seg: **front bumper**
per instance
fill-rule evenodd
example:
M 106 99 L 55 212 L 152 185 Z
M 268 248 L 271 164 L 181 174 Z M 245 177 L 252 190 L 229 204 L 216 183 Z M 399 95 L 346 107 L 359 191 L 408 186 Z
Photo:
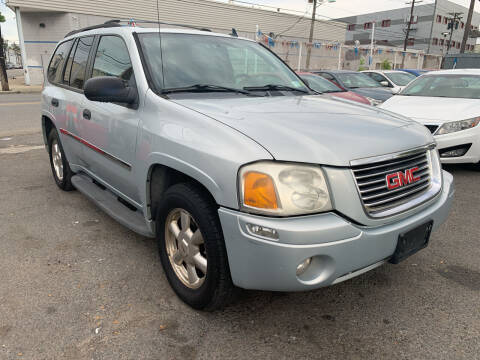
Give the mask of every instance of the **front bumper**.
M 443 135 L 434 136 L 437 143 L 437 148 L 440 152 L 444 149 L 467 144 L 472 144 L 471 148 L 468 151 L 464 156 L 458 157 L 441 158 L 441 162 L 446 164 L 463 163 L 480 163 L 480 128 L 475 128 L 473 129 L 461 131 L 454 133 Z
M 223 208 L 218 209 L 224 235 L 232 279 L 236 286 L 247 289 L 278 291 L 297 291 L 308 290 L 326 286 L 343 281 L 379 266 L 391 257 L 396 247 L 398 236 L 433 219 L 435 230 L 446 220 L 453 200 L 454 189 L 452 176 L 444 171 L 442 191 L 432 205 L 411 216 L 397 222 L 377 227 L 364 227 L 356 225 L 336 214 L 330 213 L 290 218 L 270 218 L 243 213 Z M 246 224 L 253 224 L 278 230 L 279 241 L 268 240 L 251 234 L 247 229 Z M 296 269 L 299 264 L 309 257 L 313 257 L 312 263 L 305 273 L 297 278 Z

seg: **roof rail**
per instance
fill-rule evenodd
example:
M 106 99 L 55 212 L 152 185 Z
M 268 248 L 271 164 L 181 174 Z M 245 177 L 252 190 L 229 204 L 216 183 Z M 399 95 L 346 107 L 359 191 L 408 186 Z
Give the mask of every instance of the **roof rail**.
M 87 27 L 72 31 L 66 34 L 65 37 L 68 37 L 75 34 L 86 31 L 95 29 L 104 28 L 119 27 L 123 26 L 114 20 L 113 19 L 102 24 L 95 25 Z
M 179 27 L 187 28 L 202 31 L 211 32 L 212 30 L 207 28 L 190 25 L 173 23 L 157 21 L 146 20 L 128 19 L 113 19 L 115 20 L 110 20 L 105 23 L 106 24 L 116 23 L 114 24 L 126 23 L 127 25 L 136 24 L 146 24 L 165 25 Z
M 144 20 L 137 20 L 133 19 L 127 20 L 116 19 L 112 19 L 105 22 L 106 23 L 91 26 L 72 31 L 64 36 L 67 37 L 85 31 L 103 28 L 120 27 L 125 26 L 121 24 L 123 23 L 130 24 L 134 23 L 135 24 L 148 24 L 165 25 L 193 29 L 201 31 L 211 32 L 211 29 L 194 26 L 182 24 L 163 22 Z

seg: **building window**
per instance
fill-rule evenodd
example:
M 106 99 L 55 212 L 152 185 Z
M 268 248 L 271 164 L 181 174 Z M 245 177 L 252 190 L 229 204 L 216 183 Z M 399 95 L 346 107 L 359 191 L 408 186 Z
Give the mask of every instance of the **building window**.
M 410 46 L 414 46 L 415 44 L 415 39 L 413 38 L 409 38 L 408 41 L 407 45 Z
M 347 28 L 348 30 L 349 31 L 355 31 L 355 24 L 351 24 L 350 25 L 349 24 Z
M 446 26 L 448 23 L 448 18 L 446 17 L 443 18 L 443 22 Z
M 373 25 L 373 24 L 372 22 L 368 22 L 364 24 L 364 28 L 365 30 L 370 29 L 372 29 Z
M 444 46 L 445 44 L 445 40 L 444 39 L 440 39 L 440 43 L 439 41 L 440 45 L 440 46 Z
M 437 38 L 433 38 L 432 41 L 433 46 L 434 45 L 438 45 L 439 39 Z
M 459 41 L 456 45 L 457 49 L 460 49 L 460 45 L 461 45 Z
M 461 22 L 461 29 L 464 29 L 465 25 L 465 23 L 463 22 Z
M 437 15 L 436 20 L 437 23 L 441 23 L 442 21 L 442 16 L 441 15 Z
M 413 24 L 417 24 L 418 22 L 418 16 L 413 16 L 411 19 L 411 23 Z M 407 24 L 410 20 L 410 15 L 407 19 Z
M 390 27 L 391 25 L 391 20 L 383 20 L 382 23 L 382 27 Z
M 455 48 L 456 42 L 454 41 L 452 41 L 451 46 L 453 48 Z

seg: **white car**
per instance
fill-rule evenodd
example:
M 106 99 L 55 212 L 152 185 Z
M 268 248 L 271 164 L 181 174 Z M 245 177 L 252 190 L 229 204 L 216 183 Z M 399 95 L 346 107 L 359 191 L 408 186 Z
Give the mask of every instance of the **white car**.
M 480 163 L 480 69 L 440 71 L 424 75 L 416 79 L 400 93 L 382 104 L 381 108 L 409 117 L 425 125 L 433 134 L 437 142 L 442 162 L 447 163 Z
M 391 89 L 394 94 L 399 92 L 405 88 L 410 82 L 416 79 L 415 75 L 403 71 L 391 70 L 368 70 L 364 71 L 361 71 L 379 83 L 383 86 Z

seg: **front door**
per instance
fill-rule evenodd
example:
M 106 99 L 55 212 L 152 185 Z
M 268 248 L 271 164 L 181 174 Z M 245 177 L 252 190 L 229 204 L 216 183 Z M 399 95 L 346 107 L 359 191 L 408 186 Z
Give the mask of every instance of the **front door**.
M 139 120 L 139 109 L 123 104 L 96 102 L 84 98 L 82 117 L 82 136 L 88 144 L 84 149 L 84 158 L 87 164 L 87 169 L 125 197 L 138 203 L 140 199 L 135 183 L 132 165 L 135 160 L 136 143 Z M 121 78 L 128 83 L 130 87 L 136 88 L 135 78 L 127 47 L 122 38 L 114 35 L 100 36 L 96 51 L 93 57 L 92 77 L 105 76 L 113 76 Z

